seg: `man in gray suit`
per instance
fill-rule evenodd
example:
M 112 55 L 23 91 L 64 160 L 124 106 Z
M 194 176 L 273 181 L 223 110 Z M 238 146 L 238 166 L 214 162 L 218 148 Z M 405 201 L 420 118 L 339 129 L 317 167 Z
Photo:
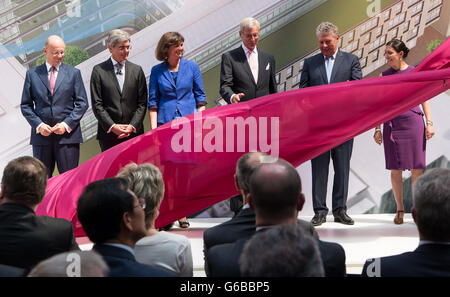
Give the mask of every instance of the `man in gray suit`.
M 332 211 L 336 222 L 351 225 L 355 223 L 346 213 L 347 208 L 346 203 L 348 192 L 350 161 L 353 143 L 353 139 L 351 139 L 311 160 L 312 170 L 312 184 L 313 206 L 315 214 L 311 222 L 315 227 L 325 222 L 328 211 L 326 204 L 326 195 L 330 157 L 332 158 L 335 172 L 332 197 Z M 362 73 L 359 61 L 355 55 L 338 50 L 339 34 L 336 26 L 328 22 L 323 22 L 317 28 L 316 33 L 319 43 L 321 53 L 305 60 L 300 81 L 300 88 L 362 79 Z
M 95 66 L 92 72 L 90 85 L 92 106 L 93 111 L 98 121 L 98 127 L 97 136 L 102 152 L 122 142 L 144 133 L 143 122 L 145 116 L 148 94 L 144 72 L 140 66 L 132 63 L 127 60 L 131 46 L 130 45 L 130 36 L 127 32 L 117 29 L 110 32 L 107 40 L 108 46 L 112 56 L 104 62 Z
M 220 82 L 220 94 L 224 100 L 230 103 L 236 103 L 242 101 L 246 101 L 263 96 L 276 93 L 275 68 L 275 59 L 272 55 L 257 48 L 259 37 L 259 30 L 260 26 L 258 21 L 252 18 L 245 18 L 240 24 L 240 35 L 243 45 L 222 55 Z

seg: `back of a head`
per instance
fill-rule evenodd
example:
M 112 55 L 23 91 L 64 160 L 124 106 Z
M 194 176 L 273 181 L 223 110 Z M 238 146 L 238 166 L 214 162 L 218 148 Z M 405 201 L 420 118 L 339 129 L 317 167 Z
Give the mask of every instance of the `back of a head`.
M 450 169 L 442 168 L 429 169 L 421 176 L 417 179 L 414 185 L 413 200 L 413 204 L 415 215 L 415 221 L 422 239 L 427 240 L 441 242 L 450 242 Z
M 86 186 L 78 201 L 77 210 L 78 218 L 90 240 L 95 243 L 103 243 L 108 240 L 116 238 L 119 234 L 121 230 L 121 224 L 124 213 L 133 211 L 133 196 L 127 190 L 128 186 L 126 180 L 119 178 L 110 178 L 93 182 Z
M 311 235 L 307 234 L 299 227 L 295 225 L 286 224 L 276 226 L 256 233 L 246 244 L 240 259 L 240 271 L 242 277 L 317 277 L 324 276 L 324 270 L 317 241 Z
M 235 176 L 236 174 L 236 181 L 237 185 L 240 190 L 244 191 L 245 194 L 249 193 L 249 181 L 251 175 L 254 171 L 261 163 L 266 162 L 265 160 L 272 162 L 274 161 L 270 156 L 263 152 L 250 152 L 241 156 L 237 162 Z
M 155 166 L 149 163 L 142 164 L 138 165 L 134 163 L 130 163 L 120 170 L 117 176 L 126 180 L 131 191 L 135 193 L 136 196 L 145 200 L 146 207 L 144 211 L 146 218 L 153 218 L 162 201 L 164 194 L 164 181 L 160 170 Z
M 34 267 L 28 275 L 28 277 L 103 277 L 107 276 L 109 268 L 101 256 L 93 251 L 71 251 L 69 252 L 61 253 L 43 261 Z
M 45 194 L 48 176 L 46 166 L 39 160 L 33 157 L 27 156 L 20 157 L 13 160 L 8 163 L 4 170 L 2 180 L 2 196 L 7 198 L 12 201 L 26 205 L 30 207 L 33 207 L 39 204 L 42 200 Z
M 268 218 L 275 219 L 283 219 L 296 214 L 301 192 L 301 182 L 299 174 L 294 167 L 283 159 L 279 159 L 271 163 L 263 163 L 255 169 L 250 178 L 250 194 L 253 204 L 256 213 Z

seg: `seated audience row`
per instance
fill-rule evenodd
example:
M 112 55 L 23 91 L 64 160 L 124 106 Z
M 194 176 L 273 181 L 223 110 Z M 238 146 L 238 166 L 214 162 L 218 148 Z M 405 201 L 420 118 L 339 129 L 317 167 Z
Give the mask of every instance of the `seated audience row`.
M 168 232 L 158 232 L 154 226 L 164 194 L 164 181 L 158 168 L 150 164 L 128 164 L 118 173 L 118 177 L 96 181 L 86 186 L 78 201 L 78 218 L 90 240 L 94 243 L 92 251 L 80 251 L 74 237 L 72 224 L 67 220 L 35 215 L 35 209 L 44 196 L 47 182 L 46 168 L 40 160 L 30 157 L 21 157 L 9 162 L 3 173 L 0 198 L 0 276 L 153 276 L 158 277 L 193 276 L 193 269 L 191 245 L 186 237 Z M 339 244 L 320 240 L 318 235 L 311 223 L 298 219 L 298 214 L 302 209 L 305 201 L 299 174 L 292 165 L 281 159 L 275 160 L 263 153 L 252 152 L 242 156 L 236 164 L 235 184 L 242 197 L 243 209 L 231 220 L 204 231 L 205 272 L 209 276 L 248 277 L 346 276 L 345 251 Z M 367 260 L 363 269 L 362 276 L 450 276 L 450 221 L 450 169 L 431 169 L 417 180 L 414 187 L 412 215 L 419 231 L 420 242 L 417 250 L 398 255 Z

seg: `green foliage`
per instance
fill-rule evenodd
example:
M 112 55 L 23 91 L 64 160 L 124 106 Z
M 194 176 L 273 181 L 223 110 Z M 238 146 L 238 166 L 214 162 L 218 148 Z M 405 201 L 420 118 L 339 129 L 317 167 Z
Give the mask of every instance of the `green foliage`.
M 443 43 L 443 40 L 432 40 L 431 42 L 427 44 L 426 49 L 427 53 L 429 54 L 441 44 Z
M 63 58 L 63 63 L 73 66 L 75 66 L 88 59 L 89 59 L 89 56 L 87 52 L 83 49 L 79 47 L 75 46 L 66 46 L 65 51 L 64 60 Z M 45 55 L 36 60 L 35 63 L 36 66 L 40 65 L 44 63 L 46 59 Z

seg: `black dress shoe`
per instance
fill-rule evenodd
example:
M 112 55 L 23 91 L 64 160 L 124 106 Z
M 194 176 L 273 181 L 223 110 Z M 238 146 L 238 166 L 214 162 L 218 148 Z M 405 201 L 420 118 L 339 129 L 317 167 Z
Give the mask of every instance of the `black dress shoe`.
M 319 213 L 319 214 L 314 215 L 313 219 L 311 220 L 311 224 L 314 226 L 320 226 L 321 224 L 326 222 L 326 215 L 324 214 Z
M 344 211 L 334 216 L 334 221 L 337 222 L 348 225 L 353 225 L 354 223 L 353 219 L 352 219 L 347 215 L 345 211 Z

